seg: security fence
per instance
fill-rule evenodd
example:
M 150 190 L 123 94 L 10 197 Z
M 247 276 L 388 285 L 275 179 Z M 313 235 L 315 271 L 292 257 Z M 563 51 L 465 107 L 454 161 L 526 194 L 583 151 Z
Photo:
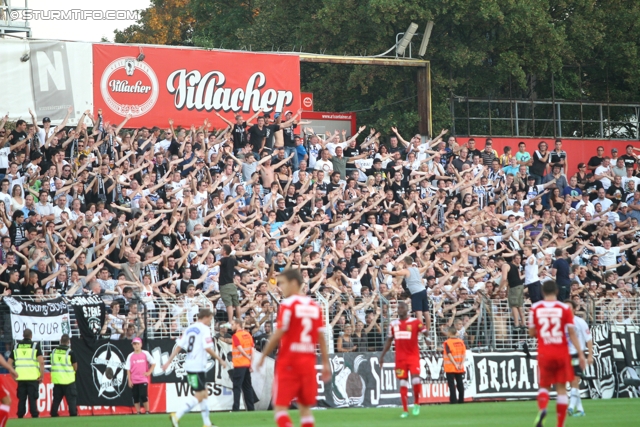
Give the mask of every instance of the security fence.
M 32 329 L 35 341 L 40 342 L 48 366 L 50 353 L 59 343 L 59 338 L 64 332 L 73 337 L 83 336 L 81 323 L 96 329 L 96 337 L 105 337 L 113 340 L 130 339 L 137 336 L 147 339 L 177 339 L 195 320 L 200 308 L 210 308 L 215 314 L 215 320 L 212 324 L 212 335 L 223 338 L 231 332 L 220 328 L 228 326 L 225 307 L 200 295 L 193 298 L 161 298 L 145 301 L 139 299 L 106 301 L 103 315 L 93 307 L 74 307 L 74 300 L 88 298 L 84 297 L 37 296 L 3 297 L 0 306 L 0 340 L 4 357 L 9 357 L 15 342 L 20 339 L 25 328 Z M 537 339 L 529 337 L 527 329 L 515 327 L 507 300 L 489 298 L 481 293 L 473 308 L 461 314 L 444 310 L 441 302 L 431 300 L 431 326 L 427 339 L 420 342 L 421 351 L 439 350 L 446 337 L 446 329 L 453 325 L 469 349 L 477 352 L 490 351 L 536 351 Z M 356 325 L 350 338 L 356 345 L 356 352 L 366 351 L 376 352 L 381 350 L 388 336 L 390 323 L 397 318 L 397 299 L 388 299 L 378 293 L 375 304 L 365 315 L 347 323 Z M 586 295 L 576 312 L 592 326 L 603 324 L 640 326 L 640 298 L 592 298 Z M 279 301 L 273 294 L 268 294 L 269 300 L 260 307 L 243 307 L 248 329 L 253 332 L 258 350 L 263 348 L 275 327 Z M 312 297 L 321 306 L 325 323 L 325 336 L 330 354 L 338 353 L 338 341 L 347 325 L 336 322 L 336 305 L 319 293 Z M 524 310 L 526 319 L 531 305 L 525 303 Z M 98 324 L 91 323 L 102 318 Z

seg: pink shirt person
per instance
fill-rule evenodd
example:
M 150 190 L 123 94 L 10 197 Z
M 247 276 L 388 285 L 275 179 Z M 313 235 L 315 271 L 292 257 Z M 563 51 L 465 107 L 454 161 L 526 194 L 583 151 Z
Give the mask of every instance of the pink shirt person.
M 139 352 L 135 351 L 129 354 L 126 360 L 125 367 L 130 373 L 130 379 L 132 384 L 146 384 L 149 382 L 149 378 L 145 375 L 154 363 L 154 359 L 148 351 L 144 350 L 139 350 Z M 139 338 L 135 338 L 134 341 L 139 340 Z

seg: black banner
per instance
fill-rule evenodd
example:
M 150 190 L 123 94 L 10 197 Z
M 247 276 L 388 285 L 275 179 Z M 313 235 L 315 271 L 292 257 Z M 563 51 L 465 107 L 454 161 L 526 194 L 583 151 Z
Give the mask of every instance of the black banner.
M 536 397 L 538 389 L 538 366 L 535 353 L 531 353 L 532 358 L 527 358 L 523 352 L 507 352 L 503 353 L 477 353 L 473 355 L 474 363 L 474 373 L 476 388 L 475 399 L 489 398 L 513 398 Z
M 329 384 L 323 384 L 318 374 L 318 405 L 325 407 L 371 407 L 400 404 L 399 385 L 395 375 L 394 353 L 387 355 L 381 367 L 376 353 L 346 353 L 330 355 L 332 378 Z M 640 365 L 640 326 L 603 324 L 592 328 L 593 350 L 593 365 L 587 367 L 580 385 L 581 396 L 586 397 L 607 399 L 611 398 L 640 397 L 640 379 L 635 367 Z M 465 399 L 471 400 L 520 399 L 535 398 L 538 391 L 538 365 L 535 351 L 529 357 L 519 351 L 478 353 L 466 352 Z M 421 352 L 421 377 L 423 388 L 421 403 L 440 403 L 448 401 L 449 392 L 446 382 L 441 352 Z M 319 360 L 316 368 L 320 374 L 321 367 Z
M 74 296 L 69 300 L 69 304 L 73 306 L 77 323 L 82 336 L 87 339 L 94 339 L 98 337 L 105 321 L 105 303 L 97 294 L 90 296 Z
M 98 340 L 94 342 L 89 342 L 81 338 L 73 338 L 72 339 L 72 348 L 75 353 L 78 364 L 76 379 L 78 390 L 78 404 L 89 406 L 132 406 L 133 402 L 130 389 L 127 385 L 127 379 L 125 367 L 126 357 L 133 351 L 131 341 L 127 340 L 112 341 L 106 340 Z
M 175 339 L 152 339 L 147 341 L 147 349 L 151 354 L 156 362 L 156 368 L 152 374 L 151 378 L 153 383 L 175 383 L 186 382 L 186 372 L 184 368 L 184 359 L 186 354 L 184 350 L 175 357 L 168 370 L 164 372 L 160 368 L 166 361 L 172 352 L 176 345 Z M 209 357 L 205 366 L 206 374 L 206 382 L 215 383 L 231 388 L 232 384 L 228 372 L 229 368 L 225 369 L 216 361 Z M 214 339 L 214 349 L 227 364 L 231 367 L 231 346 Z
M 611 339 L 614 363 L 616 372 L 616 382 L 617 397 L 640 397 L 640 379 L 635 367 L 640 365 L 640 326 L 636 325 L 611 325 Z
M 584 381 L 589 392 L 589 398 L 607 399 L 617 397 L 616 365 L 613 357 L 613 353 L 611 335 L 611 326 L 608 324 L 594 326 L 591 330 L 593 345 L 593 365 L 587 367 L 584 372 Z
M 387 354 L 381 367 L 379 361 L 379 353 L 346 353 L 330 355 L 330 363 L 332 378 L 330 382 L 326 384 L 321 381 L 318 374 L 318 406 L 327 407 L 370 407 L 394 405 L 400 405 L 399 384 L 395 374 L 395 356 L 392 352 Z M 420 399 L 422 403 L 441 403 L 448 402 L 449 394 L 443 367 L 442 353 L 432 351 L 423 351 L 421 355 L 421 363 L 420 377 L 422 381 L 422 395 Z M 473 356 L 471 352 L 467 352 L 465 384 L 466 397 L 472 398 L 475 390 L 475 384 L 473 378 Z M 321 368 L 319 360 L 316 367 L 319 373 Z

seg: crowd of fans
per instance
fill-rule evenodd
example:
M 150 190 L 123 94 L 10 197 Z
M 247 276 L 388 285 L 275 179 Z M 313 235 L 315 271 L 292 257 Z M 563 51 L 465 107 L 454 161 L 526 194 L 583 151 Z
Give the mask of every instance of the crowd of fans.
M 589 307 L 612 305 L 616 322 L 637 321 L 637 311 L 623 303 L 636 295 L 640 265 L 640 199 L 637 149 L 630 145 L 622 156 L 599 147 L 587 165 L 579 164 L 577 174 L 567 174 L 569 160 L 558 139 L 552 148 L 542 141 L 534 148 L 522 142 L 500 154 L 492 148 L 492 139 L 459 143 L 445 129 L 431 141 L 416 135 L 406 140 L 395 127 L 385 131 L 361 127 L 354 136 L 344 131 L 319 135 L 294 112 L 222 118 L 229 126 L 215 131 L 210 122 L 177 129 L 169 119 L 166 128 L 126 129 L 128 118 L 117 124 L 86 110 L 76 127 L 52 126 L 48 118 L 17 121 L 11 131 L 4 128 L 8 118 L 0 120 L 0 279 L 4 295 L 101 295 L 110 310 L 103 331 L 115 338 L 131 338 L 145 333 L 178 335 L 202 303 L 215 306 L 220 339 L 228 339 L 228 320 L 241 316 L 260 345 L 272 331 L 280 295 L 276 276 L 286 268 L 300 268 L 306 281 L 305 292 L 325 300 L 334 334 L 334 351 L 378 351 L 398 299 L 413 303 L 416 314 L 423 318 L 434 331 L 454 325 L 469 345 L 487 345 L 486 338 L 470 331 L 479 318 L 495 330 L 498 339 L 520 332 L 525 326 L 526 306 L 540 298 L 539 283 L 553 279 L 560 285 L 562 299 L 574 299 L 583 315 L 594 316 Z M 426 287 L 427 302 L 421 296 Z

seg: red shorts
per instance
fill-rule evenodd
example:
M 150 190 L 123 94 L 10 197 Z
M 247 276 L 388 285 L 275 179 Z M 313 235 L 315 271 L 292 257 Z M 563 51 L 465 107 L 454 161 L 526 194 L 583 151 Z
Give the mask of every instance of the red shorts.
M 295 398 L 299 404 L 306 406 L 313 406 L 316 404 L 318 388 L 315 369 L 314 371 L 305 373 L 297 372 L 275 372 L 273 391 L 273 402 L 275 406 L 283 406 L 288 407 Z
M 10 394 L 5 384 L 3 379 L 0 376 L 0 399 L 2 399 L 8 396 L 10 396 Z
M 554 384 L 571 382 L 574 378 L 574 370 L 571 363 L 571 359 L 569 355 L 565 357 L 553 357 L 541 358 L 538 356 L 539 384 L 541 388 L 548 388 Z
M 410 373 L 414 377 L 418 377 L 420 373 L 420 363 L 419 358 L 418 360 L 406 361 L 408 360 L 400 361 L 396 361 L 395 366 L 396 377 L 399 379 L 408 379 Z

